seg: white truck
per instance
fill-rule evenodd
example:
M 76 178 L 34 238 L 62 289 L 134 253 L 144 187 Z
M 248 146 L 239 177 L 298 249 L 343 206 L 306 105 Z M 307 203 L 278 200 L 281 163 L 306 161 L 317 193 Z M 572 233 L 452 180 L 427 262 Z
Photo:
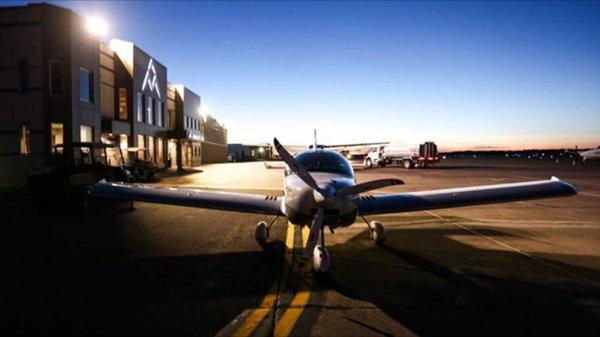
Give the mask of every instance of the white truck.
M 434 142 L 426 142 L 422 144 L 406 145 L 395 145 L 397 144 L 381 145 L 372 147 L 366 155 L 364 159 L 364 168 L 371 168 L 376 165 L 382 167 L 393 164 L 401 164 L 407 169 L 411 169 L 415 167 L 425 167 L 430 166 L 439 161 L 438 155 L 437 146 Z

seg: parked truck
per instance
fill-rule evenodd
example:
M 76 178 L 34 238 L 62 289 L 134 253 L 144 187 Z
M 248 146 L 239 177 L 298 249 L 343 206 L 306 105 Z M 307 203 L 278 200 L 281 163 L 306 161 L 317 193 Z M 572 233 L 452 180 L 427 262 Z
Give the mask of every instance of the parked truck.
M 394 144 L 374 146 L 370 150 L 366 155 L 364 159 L 364 164 L 365 168 L 370 168 L 376 165 L 383 167 L 393 164 L 401 164 L 407 169 L 411 169 L 415 167 L 428 167 L 439 161 L 438 155 L 437 146 L 434 142 L 426 142 L 422 144 L 406 145 L 398 145 Z

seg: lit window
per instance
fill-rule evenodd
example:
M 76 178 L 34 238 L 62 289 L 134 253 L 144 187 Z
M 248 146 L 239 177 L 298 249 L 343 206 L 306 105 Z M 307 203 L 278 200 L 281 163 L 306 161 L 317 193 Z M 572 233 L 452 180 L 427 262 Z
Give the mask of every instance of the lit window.
M 54 60 L 50 60 L 50 94 L 53 96 L 61 96 L 63 89 L 63 66 L 61 62 Z
M 137 136 L 138 140 L 138 159 L 143 160 L 145 159 L 145 149 L 144 151 L 145 143 L 145 139 L 144 135 L 139 135 Z
M 64 140 L 64 128 L 62 123 L 51 123 L 51 144 L 53 148 L 56 145 L 63 144 Z
M 80 141 L 83 142 L 92 142 L 93 140 L 93 128 L 90 126 L 81 125 L 80 128 Z
M 126 88 L 119 88 L 119 119 L 124 120 L 128 119 L 127 118 L 127 92 Z
M 20 130 L 20 154 L 30 154 L 30 131 L 28 127 L 24 125 L 23 125 Z
M 85 69 L 81 68 L 79 70 L 79 96 L 81 101 L 92 103 L 94 102 L 94 88 L 93 73 Z

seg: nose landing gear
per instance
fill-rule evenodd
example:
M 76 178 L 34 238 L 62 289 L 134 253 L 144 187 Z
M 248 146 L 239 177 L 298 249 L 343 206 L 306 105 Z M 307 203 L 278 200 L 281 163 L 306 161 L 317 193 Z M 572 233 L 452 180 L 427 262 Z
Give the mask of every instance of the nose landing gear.
M 313 252 L 313 265 L 314 269 L 317 274 L 327 274 L 329 271 L 331 266 L 330 263 L 330 258 L 329 254 L 327 250 L 324 246 L 317 245 Z

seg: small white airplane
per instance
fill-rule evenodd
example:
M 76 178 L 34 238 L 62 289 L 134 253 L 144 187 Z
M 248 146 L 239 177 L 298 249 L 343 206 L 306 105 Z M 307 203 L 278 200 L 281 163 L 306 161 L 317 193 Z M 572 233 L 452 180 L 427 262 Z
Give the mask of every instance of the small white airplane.
M 312 257 L 315 273 L 327 273 L 330 268 L 330 257 L 325 245 L 325 226 L 331 230 L 352 225 L 359 216 L 368 224 L 375 243 L 380 244 L 386 240 L 386 231 L 381 222 L 367 220 L 364 216 L 387 213 L 395 213 L 484 204 L 574 195 L 578 192 L 575 187 L 554 177 L 547 180 L 402 193 L 378 195 L 370 195 L 365 192 L 388 186 L 403 184 L 400 179 L 383 179 L 357 184 L 352 166 L 340 153 L 317 148 L 299 153 L 293 156 L 274 138 L 275 148 L 286 164 L 283 197 L 225 192 L 213 192 L 189 189 L 163 188 L 117 183 L 99 182 L 90 188 L 89 195 L 93 197 L 109 198 L 252 213 L 266 214 L 276 216 L 271 222 L 261 221 L 257 224 L 255 238 L 263 247 L 268 240 L 270 228 L 278 216 L 285 216 L 293 225 L 310 227 L 309 236 L 303 255 L 304 262 Z
M 582 160 L 584 163 L 591 160 L 596 160 L 600 159 L 600 145 L 599 147 L 585 151 L 581 151 L 577 153 L 581 156 Z

